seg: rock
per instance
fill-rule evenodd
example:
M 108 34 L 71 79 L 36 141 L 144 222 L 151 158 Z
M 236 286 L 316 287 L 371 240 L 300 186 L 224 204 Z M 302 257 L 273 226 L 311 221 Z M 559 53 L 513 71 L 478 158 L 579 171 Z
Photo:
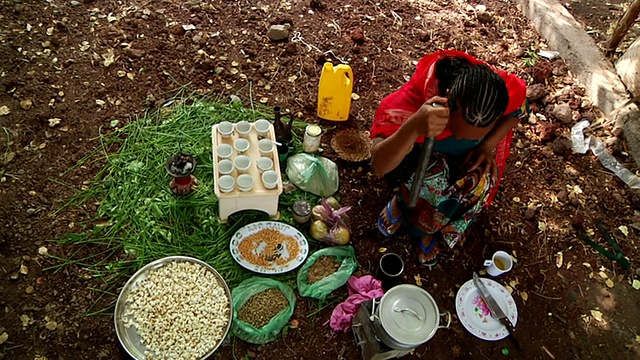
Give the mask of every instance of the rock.
M 209 59 L 204 59 L 199 65 L 198 63 L 198 67 L 207 71 L 213 70 L 216 68 L 215 63 L 213 60 Z
M 125 56 L 126 56 L 131 59 L 137 59 L 141 58 L 145 55 L 145 51 L 143 50 L 136 49 L 130 48 L 125 48 L 124 52 Z
M 289 43 L 288 42 L 285 48 L 286 52 L 290 54 L 296 54 L 297 52 L 297 44 L 292 42 Z
M 552 74 L 556 76 L 562 76 L 566 75 L 568 71 L 568 67 L 565 62 L 561 60 L 557 60 L 552 63 L 551 68 L 552 70 Z
M 532 205 L 530 205 L 526 210 L 524 215 L 526 219 L 531 219 L 535 218 L 538 209 L 536 206 Z
M 215 74 L 218 75 L 222 74 L 225 70 L 223 67 L 216 67 L 214 70 Z
M 566 136 L 560 136 L 553 141 L 552 145 L 551 145 L 554 152 L 555 153 L 559 155 L 564 155 L 566 151 L 570 150 L 572 144 L 571 139 Z
M 552 68 L 545 62 L 537 62 L 534 67 L 532 76 L 536 82 L 543 83 L 550 77 L 552 72 Z
M 148 94 L 145 100 L 145 106 L 148 107 L 152 107 L 154 106 L 156 102 L 156 98 L 151 94 Z
M 566 104 L 560 104 L 555 106 L 552 115 L 559 120 L 566 124 L 571 124 L 572 122 L 572 110 L 570 106 Z
M 514 49 L 512 53 L 513 53 L 514 56 L 519 57 L 519 58 L 524 56 L 526 52 L 526 50 L 525 49 L 521 47 L 518 47 Z
M 476 17 L 480 23 L 486 24 L 491 23 L 493 19 L 493 15 L 491 12 L 485 11 L 477 11 L 476 13 Z
M 527 87 L 527 99 L 530 101 L 537 101 L 543 98 L 548 95 L 548 92 L 544 84 L 534 84 Z
M 361 28 L 355 28 L 357 29 L 352 30 L 350 34 L 350 37 L 353 42 L 359 44 L 363 44 L 365 41 L 365 39 L 363 31 Z
M 534 130 L 539 136 L 542 143 L 550 141 L 554 139 L 556 135 L 557 125 L 552 123 L 546 122 L 540 122 L 535 126 Z
M 36 213 L 36 209 L 32 208 L 27 209 L 27 212 L 26 212 L 28 216 L 31 216 L 35 214 Z
M 32 294 L 34 291 L 34 287 L 32 286 L 27 286 L 25 290 L 26 293 L 28 294 Z
M 586 92 L 586 88 L 584 86 L 577 84 L 573 84 L 571 87 L 574 93 L 579 96 L 585 96 Z
M 579 230 L 583 228 L 584 220 L 584 219 L 581 215 L 577 214 L 571 218 L 571 224 L 574 229 Z
M 282 25 L 278 24 L 276 25 L 272 25 L 269 29 L 267 33 L 267 35 L 271 40 L 275 42 L 280 41 L 284 41 L 288 40 L 289 34 L 289 30 L 287 29 L 291 26 Z
M 242 104 L 242 102 L 240 98 L 236 95 L 230 95 L 230 103 L 233 104 Z
M 325 8 L 325 5 L 319 0 L 311 0 L 310 3 L 310 8 L 316 10 L 321 10 Z
M 28 110 L 32 107 L 33 103 L 32 100 L 29 99 L 25 99 L 20 101 L 20 105 L 23 110 Z
M 8 340 L 9 336 L 6 332 L 2 332 L 2 334 L 0 334 L 0 344 L 2 344 L 6 342 Z
M 566 202 L 566 201 L 568 198 L 568 191 L 563 189 L 559 193 L 558 191 L 557 197 L 559 201 Z
M 47 322 L 45 326 L 48 330 L 52 331 L 56 330 L 57 326 L 58 325 L 56 321 L 50 320 L 52 321 Z
M 176 25 L 171 26 L 169 30 L 170 33 L 176 36 L 183 36 L 186 32 L 182 25 L 178 24 L 174 24 Z
M 74 1 L 76 0 L 72 1 L 71 0 L 70 4 L 75 7 L 75 6 L 79 6 L 80 4 L 80 2 L 78 1 Z

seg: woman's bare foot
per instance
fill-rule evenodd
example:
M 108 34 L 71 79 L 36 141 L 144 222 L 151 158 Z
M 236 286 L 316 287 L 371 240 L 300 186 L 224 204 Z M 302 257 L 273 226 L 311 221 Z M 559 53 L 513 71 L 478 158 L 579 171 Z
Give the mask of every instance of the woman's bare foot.
M 428 235 L 419 240 L 417 248 L 418 257 L 418 261 L 423 265 L 431 267 L 436 265 L 439 259 L 441 250 L 439 246 L 437 238 L 432 235 Z
M 397 200 L 395 195 L 387 204 L 380 213 L 378 222 L 378 226 L 381 232 L 386 236 L 391 236 L 395 233 L 402 223 L 401 212 L 398 205 Z

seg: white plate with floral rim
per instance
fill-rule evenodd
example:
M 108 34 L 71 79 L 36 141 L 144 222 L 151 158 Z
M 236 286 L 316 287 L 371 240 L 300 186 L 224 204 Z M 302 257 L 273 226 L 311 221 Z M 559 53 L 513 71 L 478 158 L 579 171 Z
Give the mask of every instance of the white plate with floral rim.
M 304 235 L 297 229 L 287 224 L 273 221 L 261 221 L 244 226 L 235 233 L 230 242 L 230 250 L 233 258 L 243 267 L 254 272 L 264 274 L 278 274 L 290 271 L 302 264 L 308 255 L 308 242 Z
M 473 280 L 469 280 L 460 288 L 456 296 L 456 311 L 462 325 L 472 334 L 484 340 L 495 341 L 503 339 L 509 335 L 508 331 L 504 325 L 497 319 L 492 317 L 491 313 L 481 296 L 479 291 L 473 283 Z M 516 327 L 518 316 L 517 307 L 513 298 L 507 289 L 502 285 L 491 279 L 481 278 L 489 292 L 514 325 Z

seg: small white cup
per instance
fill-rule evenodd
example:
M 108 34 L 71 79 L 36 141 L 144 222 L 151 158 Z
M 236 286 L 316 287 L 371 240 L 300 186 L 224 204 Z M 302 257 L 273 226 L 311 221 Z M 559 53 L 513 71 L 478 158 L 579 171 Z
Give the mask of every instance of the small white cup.
M 263 137 L 267 135 L 270 129 L 271 125 L 269 121 L 265 119 L 259 119 L 255 121 L 254 126 L 258 134 L 258 135 Z
M 248 156 L 242 155 L 238 156 L 234 159 L 234 165 L 237 170 L 238 170 L 239 174 L 243 174 L 247 173 L 251 165 L 251 160 Z
M 243 154 L 248 150 L 250 146 L 250 142 L 246 139 L 240 138 L 242 139 L 236 139 L 234 142 L 234 147 L 238 154 Z
M 224 121 L 218 124 L 218 131 L 223 138 L 230 138 L 233 133 L 234 127 L 232 123 L 227 121 Z
M 261 174 L 262 173 L 266 171 L 271 170 L 272 170 L 273 166 L 273 161 L 271 158 L 267 157 L 262 157 L 258 159 L 257 163 L 257 167 Z
M 239 174 L 237 181 L 238 187 L 242 192 L 246 192 L 251 191 L 254 185 L 254 180 L 252 176 L 248 174 L 241 174 L 240 176 Z
M 227 144 L 219 144 L 216 150 L 217 154 L 220 159 L 226 159 L 230 158 L 233 152 L 233 147 Z
M 505 273 L 511 270 L 513 266 L 513 261 L 511 257 L 507 252 L 501 251 L 496 251 L 493 255 L 491 260 L 485 260 L 484 265 L 488 274 L 495 277 Z
M 266 139 L 262 139 L 258 141 L 258 147 L 261 154 L 261 155 L 266 156 L 271 155 L 275 146 L 274 142 L 272 140 Z
M 218 162 L 218 172 L 222 175 L 230 175 L 234 168 L 234 165 L 232 161 L 228 159 L 224 159 Z
M 268 170 L 263 173 L 261 177 L 262 181 L 263 184 L 266 189 L 274 189 L 278 184 L 278 180 L 279 176 L 277 172 L 273 170 Z
M 241 121 L 237 123 L 235 127 L 240 137 L 247 138 L 251 132 L 252 124 L 246 121 Z
M 232 175 L 222 175 L 218 180 L 218 186 L 220 190 L 224 193 L 228 193 L 234 190 L 235 185 L 235 181 Z

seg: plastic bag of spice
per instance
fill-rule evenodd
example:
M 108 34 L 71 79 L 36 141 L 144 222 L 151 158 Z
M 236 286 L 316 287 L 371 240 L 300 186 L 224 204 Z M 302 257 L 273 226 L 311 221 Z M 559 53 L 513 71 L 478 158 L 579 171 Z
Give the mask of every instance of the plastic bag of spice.
M 323 300 L 334 290 L 345 284 L 357 266 L 355 254 L 353 247 L 349 246 L 335 246 L 322 249 L 310 255 L 297 274 L 297 285 L 301 296 Z
M 332 195 L 337 191 L 339 184 L 338 166 L 332 161 L 324 157 L 310 155 L 305 153 L 301 153 L 293 156 L 288 159 L 286 173 L 289 180 L 299 188 L 303 190 L 319 196 L 328 196 Z
M 282 329 L 288 322 L 294 311 L 296 298 L 292 289 L 283 283 L 268 278 L 252 277 L 242 282 L 239 286 L 232 290 L 233 314 L 232 330 L 234 334 L 244 341 L 255 344 L 264 344 L 276 339 Z

